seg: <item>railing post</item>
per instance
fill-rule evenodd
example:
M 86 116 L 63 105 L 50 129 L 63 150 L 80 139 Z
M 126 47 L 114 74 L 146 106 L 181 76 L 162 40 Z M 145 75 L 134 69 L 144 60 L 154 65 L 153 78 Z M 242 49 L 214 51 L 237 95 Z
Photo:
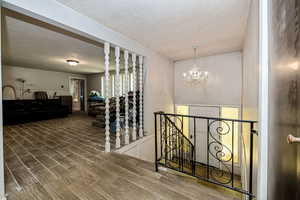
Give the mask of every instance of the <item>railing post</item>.
M 158 158 L 157 153 L 157 115 L 155 112 L 154 116 L 155 120 L 155 171 L 158 172 L 158 161 L 157 156 Z M 161 127 L 161 124 L 160 125 Z
M 129 88 L 128 90 L 129 85 L 128 72 L 128 62 L 129 54 L 127 50 L 126 49 L 124 53 L 125 67 L 125 144 L 129 144 L 129 110 L 128 94 Z
M 181 162 L 181 168 L 183 172 L 184 170 L 183 171 L 184 165 L 184 160 L 183 156 L 184 152 L 184 141 L 182 136 L 181 138 L 181 148 L 182 146 L 181 151 L 181 155 L 180 155 L 182 159 Z M 184 119 L 182 115 L 182 117 L 181 120 L 182 118 L 181 128 L 182 134 L 183 132 L 183 123 Z
M 109 92 L 109 60 L 110 44 L 107 42 L 105 42 L 104 50 L 105 56 L 105 152 L 110 152 L 110 122 L 109 97 L 110 97 Z
M 159 116 L 160 120 L 160 128 L 159 126 L 160 130 L 159 133 L 160 131 L 160 160 L 163 156 L 163 147 L 162 140 L 163 142 L 162 135 L 162 127 L 163 129 L 162 124 L 162 115 L 160 112 Z
M 120 137 L 120 96 L 120 75 L 119 71 L 120 53 L 120 49 L 119 47 L 115 47 L 115 54 L 116 72 L 115 88 L 116 98 L 116 148 L 120 148 L 121 144 Z
M 136 79 L 136 54 L 133 53 L 132 56 L 133 79 L 133 125 L 132 140 L 135 141 L 136 139 L 137 130 L 136 127 L 136 82 L 137 84 Z
M 193 164 L 192 168 L 193 172 L 192 171 L 194 177 L 196 174 L 196 166 L 195 151 L 195 146 L 193 147 L 192 145 L 192 166 Z
M 210 130 L 209 119 L 207 119 L 207 170 L 206 168 L 207 174 L 207 179 L 209 179 L 209 134 Z
M 184 164 L 184 160 L 183 156 L 184 150 L 184 141 L 182 135 L 181 137 L 181 156 L 180 154 L 181 158 L 181 169 L 183 173 L 184 169 L 183 171 Z
M 168 148 L 167 150 L 168 145 L 167 142 L 167 136 L 168 138 L 167 133 L 168 135 L 167 130 L 167 120 L 165 115 L 163 114 L 165 122 L 164 127 L 165 125 L 164 129 L 165 128 L 164 132 L 165 136 L 164 134 L 165 141 L 165 145 L 164 149 L 165 153 L 165 165 L 167 165 L 168 151 L 167 153 Z
M 184 119 L 182 115 L 181 129 L 182 133 L 184 133 L 183 128 L 183 123 Z
M 231 137 L 232 135 L 231 141 L 232 139 L 231 143 L 232 141 L 231 158 L 232 156 L 231 165 L 232 165 L 231 168 L 232 168 L 231 171 L 232 169 L 231 173 L 232 187 L 234 187 L 234 133 L 235 135 L 234 130 L 234 121 L 231 121 L 232 124 L 231 129 L 232 134 Z
M 139 137 L 142 138 L 144 134 L 143 131 L 143 56 L 139 56 Z
M 196 152 L 196 136 L 197 138 L 196 133 L 197 135 L 196 128 L 196 118 L 195 117 L 193 118 L 194 122 L 194 136 L 193 134 L 194 138 L 194 150 L 193 148 L 194 153 L 193 157 L 193 161 L 194 167 L 193 165 L 194 169 L 194 176 L 196 172 L 196 158 L 197 160 L 196 155 L 197 155 Z
M 252 121 L 250 125 L 251 126 L 250 129 L 250 161 L 249 178 L 249 193 L 252 195 L 253 193 L 253 135 L 255 131 L 254 130 L 254 125 Z M 248 198 L 251 200 L 252 198 L 253 197 L 251 196 Z

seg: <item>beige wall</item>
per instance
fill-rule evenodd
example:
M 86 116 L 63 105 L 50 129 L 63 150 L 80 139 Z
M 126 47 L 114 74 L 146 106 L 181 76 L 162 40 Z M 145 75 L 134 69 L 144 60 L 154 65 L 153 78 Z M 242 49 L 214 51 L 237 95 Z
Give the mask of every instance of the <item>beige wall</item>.
M 19 99 L 21 95 L 21 90 L 22 84 L 15 79 L 21 78 L 26 80 L 25 89 L 30 89 L 32 92 L 30 93 L 26 93 L 24 96 L 25 99 L 32 99 L 34 91 L 47 91 L 48 95 L 52 97 L 55 91 L 59 95 L 70 95 L 69 85 L 69 81 L 70 77 L 86 78 L 86 76 L 84 75 L 59 72 L 42 70 L 38 69 L 18 67 L 14 66 L 9 66 L 5 65 L 3 68 L 3 85 L 12 85 L 16 88 L 17 96 Z
M 158 56 L 157 59 L 152 59 L 148 58 L 145 60 L 146 66 L 152 66 L 145 68 L 144 75 L 145 78 L 144 83 L 144 114 L 145 130 L 150 134 L 154 134 L 154 115 L 153 113 L 157 111 L 174 112 L 174 100 L 173 102 L 174 94 L 174 90 L 173 79 L 174 69 L 173 62 L 170 61 L 161 56 Z M 154 151 L 154 147 L 150 150 Z
M 258 116 L 259 86 L 259 9 L 258 0 L 252 0 L 250 9 L 246 33 L 243 50 L 243 72 L 242 74 L 243 78 L 242 101 L 242 120 L 258 120 Z M 249 127 L 243 126 L 243 137 L 246 151 L 242 155 L 242 175 L 244 183 L 244 187 L 248 187 L 249 175 L 249 148 L 250 150 L 249 141 Z M 257 183 L 257 178 L 258 156 L 258 144 L 257 146 L 258 137 L 254 137 L 254 173 L 253 186 L 254 192 L 256 195 Z

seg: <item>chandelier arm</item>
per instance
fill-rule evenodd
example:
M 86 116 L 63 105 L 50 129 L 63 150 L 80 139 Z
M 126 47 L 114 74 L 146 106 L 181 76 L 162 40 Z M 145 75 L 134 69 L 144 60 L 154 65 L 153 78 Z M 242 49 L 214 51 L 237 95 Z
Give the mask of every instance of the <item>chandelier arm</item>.
M 206 71 L 201 71 L 197 66 L 196 58 L 197 56 L 197 46 L 195 46 L 193 47 L 194 51 L 194 64 L 192 68 L 186 72 L 185 72 L 182 74 L 185 81 L 192 83 L 199 83 L 208 79 L 208 72 Z

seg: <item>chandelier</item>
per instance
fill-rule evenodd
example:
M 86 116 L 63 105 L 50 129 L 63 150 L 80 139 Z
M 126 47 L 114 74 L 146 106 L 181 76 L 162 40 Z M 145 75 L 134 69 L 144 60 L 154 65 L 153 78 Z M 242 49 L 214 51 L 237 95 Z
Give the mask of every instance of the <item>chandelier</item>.
M 182 74 L 185 81 L 189 82 L 190 83 L 201 83 L 207 80 L 208 78 L 208 72 L 206 71 L 202 71 L 197 65 L 196 59 L 197 47 L 194 47 L 194 63 L 190 70 L 187 71 Z

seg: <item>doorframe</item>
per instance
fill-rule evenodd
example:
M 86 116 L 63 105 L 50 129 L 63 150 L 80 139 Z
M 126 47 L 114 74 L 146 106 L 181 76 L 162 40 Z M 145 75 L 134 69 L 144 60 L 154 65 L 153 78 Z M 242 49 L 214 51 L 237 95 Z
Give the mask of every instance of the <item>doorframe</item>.
M 75 76 L 69 76 L 69 91 L 70 93 L 71 81 L 72 79 L 83 80 L 84 82 L 84 94 L 85 92 L 84 96 L 85 94 L 84 99 L 84 112 L 87 112 L 87 101 L 88 97 L 87 90 L 87 78 Z M 73 104 L 73 101 L 72 102 Z
M 268 140 L 269 118 L 269 110 L 268 106 L 269 98 L 269 40 L 270 2 L 269 0 L 260 0 L 259 3 L 259 66 L 259 123 L 258 130 L 259 128 L 258 141 L 258 153 L 259 151 L 258 160 L 258 166 L 257 191 L 257 200 L 263 200 L 268 199 Z
M 205 104 L 201 105 L 189 104 L 191 105 L 185 105 L 188 106 L 189 116 L 191 112 L 190 112 L 192 107 L 201 108 L 214 108 L 218 109 L 218 116 L 216 116 L 214 117 L 220 118 L 221 112 L 221 106 L 215 105 L 210 105 L 206 106 Z M 203 163 L 211 166 L 219 167 L 221 168 L 220 162 L 219 160 L 219 164 L 220 165 L 216 164 L 218 161 L 215 161 L 217 160 L 212 157 L 214 156 L 210 156 L 211 160 L 212 159 L 214 160 L 212 161 L 209 160 L 209 163 Z M 195 137 L 195 136 L 191 130 L 191 124 L 189 121 L 189 139 L 191 138 L 190 136 L 193 135 L 193 141 Z M 208 146 L 209 148 L 209 142 L 208 144 L 206 139 L 205 141 L 206 145 L 207 145 L 205 151 L 205 156 L 209 151 Z M 195 154 L 196 152 L 195 161 L 198 162 L 200 161 L 197 161 L 197 152 L 196 147 L 195 149 Z M 207 138 L 209 133 L 205 130 L 206 133 L 205 138 Z M 221 136 L 217 136 L 219 137 L 217 138 L 221 140 Z M 201 116 L 205 116 L 203 115 L 198 115 Z M 217 123 L 220 124 L 220 122 Z M 195 126 L 194 123 L 193 126 Z M 192 143 L 194 142 L 192 141 L 191 141 Z M 211 163 L 214 162 L 216 162 L 215 163 Z M 197 138 L 196 140 L 197 143 Z M 201 144 L 200 147 L 201 149 Z M 191 120 L 190 118 L 189 120 Z M 195 133 L 197 134 L 197 132 Z M 196 137 L 198 138 L 200 137 Z M 197 146 L 193 146 L 195 147 Z
M 0 118 L 0 199 L 2 200 L 6 200 L 5 187 L 4 167 L 4 143 L 3 124 L 3 116 L 1 113 Z M 2 93 L 2 55 L 2 51 L 0 50 L 0 90 L 0 108 L 1 112 L 3 111 L 3 107 L 2 102 L 3 98 Z M 0 22 L 0 27 L 1 32 L 0 33 L 0 37 L 2 34 L 2 0 L 0 0 L 0 17 L 1 15 Z M 2 45 L 2 41 L 0 41 L 0 45 Z

